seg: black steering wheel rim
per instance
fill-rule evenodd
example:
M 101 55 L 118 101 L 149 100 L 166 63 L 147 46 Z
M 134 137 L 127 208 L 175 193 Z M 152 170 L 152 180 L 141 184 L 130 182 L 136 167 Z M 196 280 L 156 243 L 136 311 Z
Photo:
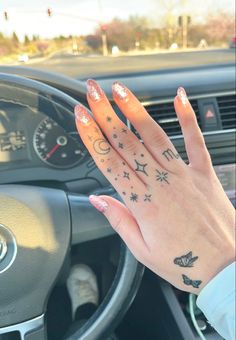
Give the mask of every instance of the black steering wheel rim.
M 141 264 L 140 265 L 123 243 L 121 249 L 119 263 L 116 275 L 108 293 L 94 314 L 80 329 L 75 331 L 74 334 L 70 335 L 67 339 L 83 339 L 90 340 L 102 338 L 111 332 L 123 316 L 134 298 L 142 278 L 144 268 Z M 10 84 L 19 88 L 26 88 L 39 93 L 46 98 L 53 98 L 61 105 L 65 104 L 69 119 L 73 120 L 73 108 L 78 102 L 69 96 L 62 92 L 42 83 L 30 79 L 4 74 L 0 74 L 0 84 Z M 0 326 L 0 334 L 3 334 L 3 331 L 5 327 Z M 70 207 L 70 200 L 68 194 L 68 204 Z

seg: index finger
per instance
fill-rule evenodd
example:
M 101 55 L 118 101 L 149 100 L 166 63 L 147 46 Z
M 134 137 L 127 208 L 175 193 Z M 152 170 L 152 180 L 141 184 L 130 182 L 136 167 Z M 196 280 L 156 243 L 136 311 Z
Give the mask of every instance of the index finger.
M 79 132 L 80 136 L 89 152 L 93 158 L 98 167 L 114 187 L 126 203 L 131 207 L 131 203 L 139 203 L 146 190 L 146 187 L 142 181 L 138 178 L 136 174 L 129 166 L 126 162 L 112 147 L 106 140 L 97 124 L 82 105 L 77 105 L 75 108 L 76 125 Z

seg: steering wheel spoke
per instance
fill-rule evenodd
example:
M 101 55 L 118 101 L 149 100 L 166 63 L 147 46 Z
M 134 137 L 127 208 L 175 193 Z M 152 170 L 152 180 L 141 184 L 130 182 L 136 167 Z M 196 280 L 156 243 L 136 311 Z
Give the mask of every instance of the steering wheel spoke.
M 47 340 L 47 334 L 46 327 L 44 319 L 44 315 L 40 316 L 14 325 L 1 328 L 0 329 L 0 338 L 1 340 L 1 335 L 12 334 L 10 333 L 15 333 L 15 332 L 19 334 L 21 340 Z
M 92 206 L 87 196 L 81 195 L 70 194 L 68 197 L 71 213 L 72 235 L 72 244 L 82 243 L 87 241 L 102 238 L 114 234 L 114 231 L 105 217 Z

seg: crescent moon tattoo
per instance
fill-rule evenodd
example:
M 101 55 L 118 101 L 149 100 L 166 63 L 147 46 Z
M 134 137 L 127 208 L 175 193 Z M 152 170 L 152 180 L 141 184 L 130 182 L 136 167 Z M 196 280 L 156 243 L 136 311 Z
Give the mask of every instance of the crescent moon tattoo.
M 107 154 L 109 153 L 111 148 L 110 147 L 106 140 L 102 138 L 98 138 L 100 139 L 95 140 L 93 144 L 93 147 L 96 153 L 103 155 Z

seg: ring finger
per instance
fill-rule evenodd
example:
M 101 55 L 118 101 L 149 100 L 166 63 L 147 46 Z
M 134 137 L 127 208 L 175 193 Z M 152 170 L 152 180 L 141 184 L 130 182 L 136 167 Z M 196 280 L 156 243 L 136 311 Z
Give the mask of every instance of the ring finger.
M 76 124 L 79 134 L 98 167 L 103 173 L 114 187 L 132 211 L 135 207 L 136 203 L 142 203 L 143 199 L 147 193 L 147 188 L 137 176 L 136 174 L 112 147 L 106 140 L 98 126 L 82 105 L 77 105 L 75 109 Z

